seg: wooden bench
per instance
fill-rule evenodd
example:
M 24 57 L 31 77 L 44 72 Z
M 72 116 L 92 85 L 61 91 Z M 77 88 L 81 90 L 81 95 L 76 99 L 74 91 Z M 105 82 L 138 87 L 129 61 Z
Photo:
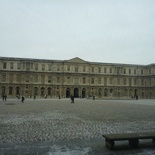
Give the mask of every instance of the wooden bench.
M 120 141 L 127 140 L 129 141 L 129 145 L 133 147 L 138 147 L 139 145 L 139 139 L 150 139 L 154 140 L 151 142 L 155 143 L 155 132 L 141 132 L 137 133 L 123 133 L 121 134 L 117 133 L 113 134 L 109 134 L 101 135 L 105 138 L 106 146 L 106 147 L 110 149 L 114 149 L 115 141 Z

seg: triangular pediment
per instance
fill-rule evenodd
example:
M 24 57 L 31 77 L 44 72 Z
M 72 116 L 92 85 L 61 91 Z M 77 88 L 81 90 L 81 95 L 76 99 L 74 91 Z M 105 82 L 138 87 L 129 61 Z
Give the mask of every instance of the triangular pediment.
M 77 57 L 76 57 L 74 58 L 73 58 L 67 61 L 68 62 L 72 62 L 83 63 L 87 63 L 87 62 Z

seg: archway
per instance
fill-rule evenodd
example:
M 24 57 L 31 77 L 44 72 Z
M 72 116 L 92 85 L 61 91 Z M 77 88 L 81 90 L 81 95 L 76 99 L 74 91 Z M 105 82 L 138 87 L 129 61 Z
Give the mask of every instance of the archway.
M 104 96 L 107 97 L 108 95 L 108 89 L 106 87 L 104 90 Z
M 78 88 L 74 88 L 74 97 L 79 97 L 79 92 Z
M 134 98 L 136 98 L 138 96 L 137 89 L 135 89 L 134 92 Z
M 102 90 L 103 89 L 99 88 L 98 93 L 98 97 L 101 97 L 102 95 Z
M 70 96 L 70 88 L 67 88 L 66 91 L 66 98 L 69 98 Z
M 82 90 L 82 98 L 85 98 L 86 96 L 86 89 L 84 87 Z
M 38 88 L 36 87 L 34 87 L 34 96 L 37 96 L 38 94 Z
M 6 87 L 2 86 L 2 95 L 5 95 L 5 88 Z
M 41 87 L 41 96 L 42 96 L 46 95 L 44 93 L 44 89 L 45 91 L 44 87 Z
M 48 91 L 47 95 L 51 96 L 51 89 L 52 88 L 48 87 Z
M 16 87 L 16 95 L 20 95 L 20 88 L 18 87 Z

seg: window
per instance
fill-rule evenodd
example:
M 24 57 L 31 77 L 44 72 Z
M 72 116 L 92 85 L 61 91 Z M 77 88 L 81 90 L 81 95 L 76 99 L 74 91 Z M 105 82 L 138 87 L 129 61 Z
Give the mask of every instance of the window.
M 131 74 L 131 69 L 129 69 L 129 74 Z
M 91 78 L 91 84 L 94 84 L 94 78 Z
M 106 67 L 104 67 L 104 73 L 108 72 L 107 71 Z
M 104 84 L 107 85 L 107 78 L 105 76 L 104 80 Z
M 83 66 L 83 72 L 86 72 L 86 68 L 87 67 Z
M 30 75 L 28 74 L 26 74 L 26 82 L 29 82 L 30 78 Z
M 37 83 L 38 83 L 38 75 L 35 75 L 34 78 L 34 82 Z
M 45 64 L 42 64 L 42 71 L 45 71 Z
M 126 69 L 124 67 L 123 72 L 123 74 L 126 74 Z
M 2 76 L 2 82 L 5 82 L 6 80 L 6 75 L 4 73 Z
M 70 83 L 70 77 L 67 77 L 67 83 Z
M 43 84 L 45 81 L 45 76 L 43 74 L 41 77 L 41 83 Z
M 57 71 L 60 71 L 60 66 L 58 64 L 57 69 Z
M 94 72 L 94 67 L 90 68 L 92 69 L 92 72 Z
M 35 64 L 35 70 L 38 70 L 38 64 Z
M 141 74 L 143 74 L 143 70 L 141 70 Z
M 70 66 L 67 66 L 67 71 L 70 71 Z
M 113 81 L 111 77 L 110 79 L 110 85 L 112 85 L 112 81 Z
M 49 63 L 48 67 L 48 71 L 51 71 L 52 69 L 51 65 Z
M 21 69 L 21 63 L 17 63 L 17 69 Z
M 120 85 L 120 79 L 117 79 L 117 84 Z
M 137 83 L 137 79 L 134 79 L 134 85 L 138 84 Z
M 99 67 L 98 70 L 99 73 L 101 73 L 101 67 Z
M 86 82 L 86 78 L 84 76 L 83 78 L 83 84 L 87 83 Z
M 141 79 L 141 85 L 144 85 L 144 81 L 145 80 Z
M 3 69 L 6 69 L 7 63 L 5 61 L 3 64 Z
M 21 81 L 21 77 L 18 73 L 18 75 L 16 75 L 16 82 L 20 82 Z
M 101 84 L 101 78 L 99 76 L 98 80 L 98 84 Z
M 29 71 L 30 69 L 30 63 L 28 62 L 26 62 L 26 70 Z
M 60 77 L 57 77 L 57 83 L 60 83 Z
M 110 68 L 110 73 L 112 73 L 112 68 Z
M 48 76 L 48 83 L 51 83 L 52 79 L 51 81 L 51 76 Z
M 9 75 L 9 82 L 12 83 L 13 81 L 13 75 Z
M 75 66 L 75 72 L 78 72 L 78 66 Z
M 126 79 L 124 79 L 123 82 L 124 85 L 126 85 Z
M 12 61 L 10 64 L 10 69 L 13 69 L 14 67 L 14 63 Z

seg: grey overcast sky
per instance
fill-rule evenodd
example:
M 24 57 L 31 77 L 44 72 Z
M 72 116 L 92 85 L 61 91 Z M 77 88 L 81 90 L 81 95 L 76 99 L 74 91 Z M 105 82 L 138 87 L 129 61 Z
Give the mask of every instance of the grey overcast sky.
M 5 57 L 37 58 L 41 59 L 64 60 L 73 59 L 71 58 L 78 57 L 86 61 L 116 63 L 135 64 L 148 64 L 155 63 L 155 0 L 0 0 L 0 56 Z

